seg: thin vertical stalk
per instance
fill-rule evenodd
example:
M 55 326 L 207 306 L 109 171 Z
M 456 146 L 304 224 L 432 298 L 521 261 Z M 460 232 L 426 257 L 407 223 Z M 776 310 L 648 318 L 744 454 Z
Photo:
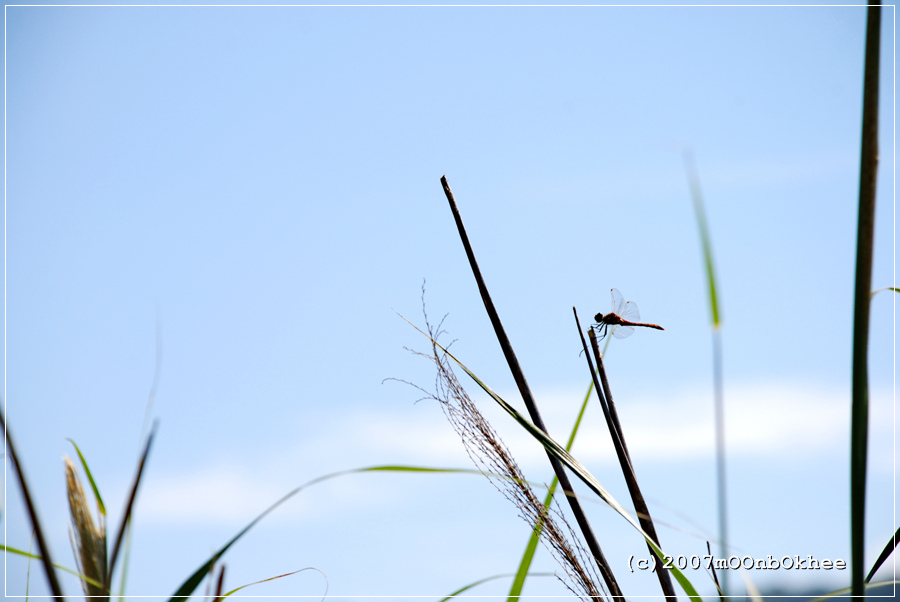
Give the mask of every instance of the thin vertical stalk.
M 707 282 L 713 345 L 714 411 L 716 454 L 716 473 L 719 534 L 719 552 L 721 558 L 727 558 L 729 554 L 727 499 L 725 427 L 724 410 L 724 391 L 722 369 L 721 317 L 716 282 L 711 239 L 706 217 L 699 177 L 692 155 L 689 151 L 684 151 L 683 156 L 703 253 L 704 268 Z M 723 571 L 721 585 L 721 590 L 724 595 L 728 595 L 728 571 Z
M 577 327 L 584 347 L 585 355 L 614 446 L 641 528 L 651 538 L 658 548 L 662 548 L 648 508 L 639 486 L 612 396 L 608 380 L 594 331 L 589 330 L 591 348 L 597 365 L 596 371 L 591 362 L 577 312 L 573 307 Z M 662 561 L 648 542 L 650 553 L 658 559 L 656 571 L 662 590 L 668 602 L 675 602 L 677 597 L 669 571 L 662 568 Z
M 118 530 L 110 559 L 105 581 L 103 585 L 106 592 L 110 591 L 111 583 L 120 548 L 127 526 L 130 521 L 139 486 L 141 482 L 143 470 L 145 466 L 156 430 L 157 423 L 154 423 L 148 437 L 142 454 L 141 454 L 134 482 L 127 501 L 120 528 Z
M 868 419 L 868 385 L 867 362 L 871 280 L 874 240 L 874 223 L 878 145 L 877 133 L 878 120 L 879 64 L 881 17 L 880 1 L 875 0 L 867 11 L 860 177 L 853 332 L 851 434 L 851 590 L 852 596 L 865 596 L 864 581 L 865 571 L 864 544 Z
M 546 434 L 548 433 L 528 384 L 494 306 L 479 268 L 463 224 L 459 210 L 445 175 L 441 176 L 441 182 L 457 227 L 462 242 L 486 310 L 515 381 L 534 425 Z M 575 494 L 570 480 L 561 462 L 549 452 L 547 452 L 551 464 L 590 551 L 594 558 L 611 595 L 615 598 L 624 598 L 623 594 L 599 545 L 579 501 Z
M 721 329 L 714 326 L 712 335 L 713 343 L 714 412 L 716 447 L 716 462 L 719 535 L 719 542 L 720 558 L 729 558 L 729 545 L 727 511 L 726 451 L 725 442 L 724 393 L 722 370 L 722 352 Z M 721 590 L 724 596 L 728 595 L 728 571 L 722 571 Z

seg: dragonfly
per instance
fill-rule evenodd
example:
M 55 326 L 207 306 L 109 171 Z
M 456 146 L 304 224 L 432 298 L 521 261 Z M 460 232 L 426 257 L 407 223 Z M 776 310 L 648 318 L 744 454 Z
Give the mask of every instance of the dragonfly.
M 630 301 L 626 302 L 619 289 L 611 288 L 612 305 L 610 313 L 605 314 L 597 313 L 594 317 L 595 323 L 592 327 L 596 329 L 599 339 L 605 337 L 607 333 L 612 333 L 614 337 L 621 339 L 630 336 L 634 331 L 634 326 L 647 327 L 661 330 L 665 329 L 659 325 L 639 322 L 640 318 L 639 310 L 636 304 Z

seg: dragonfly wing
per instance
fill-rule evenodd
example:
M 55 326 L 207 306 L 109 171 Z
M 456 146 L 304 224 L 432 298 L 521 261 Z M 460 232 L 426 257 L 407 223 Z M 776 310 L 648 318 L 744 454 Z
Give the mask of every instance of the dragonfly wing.
M 619 314 L 620 317 L 627 321 L 636 322 L 640 321 L 640 314 L 639 309 L 636 303 L 630 301 L 626 303 L 622 313 Z
M 617 325 L 610 328 L 615 338 L 622 339 L 629 337 L 634 331 L 634 327 L 625 325 Z
M 610 313 L 622 316 L 623 312 L 625 311 L 626 303 L 622 294 L 618 289 L 613 288 L 611 291 L 612 304 Z

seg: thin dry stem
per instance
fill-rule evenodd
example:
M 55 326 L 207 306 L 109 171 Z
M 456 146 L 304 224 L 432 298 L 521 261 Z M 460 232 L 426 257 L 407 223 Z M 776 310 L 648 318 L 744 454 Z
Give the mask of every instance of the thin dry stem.
M 439 402 L 449 421 L 462 440 L 469 457 L 498 490 L 519 509 L 521 517 L 535 529 L 540 528 L 541 540 L 563 568 L 569 579 L 557 575 L 568 589 L 583 599 L 602 600 L 607 596 L 601 580 L 588 560 L 589 556 L 556 505 L 547 510 L 527 483 L 525 476 L 500 438 L 466 393 L 457 379 L 446 355 L 433 341 L 441 334 L 440 324 L 436 333 L 425 317 L 426 325 L 433 342 L 432 355 L 415 352 L 433 361 L 437 369 L 435 392 L 425 394 Z

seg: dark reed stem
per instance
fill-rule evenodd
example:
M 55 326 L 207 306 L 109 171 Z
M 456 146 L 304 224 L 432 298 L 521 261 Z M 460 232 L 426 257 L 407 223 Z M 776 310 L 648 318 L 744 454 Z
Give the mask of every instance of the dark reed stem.
M 585 355 L 606 420 L 618 459 L 641 527 L 659 548 L 661 547 L 650 513 L 640 489 L 617 413 L 594 331 L 590 328 L 589 335 L 592 350 L 597 366 L 596 371 L 590 359 L 577 311 L 573 308 L 577 328 L 583 344 Z M 669 571 L 662 568 L 662 560 L 648 543 L 648 550 L 659 560 L 656 571 L 661 587 L 668 602 L 676 602 L 677 596 Z M 596 381 L 599 375 L 600 382 Z
M 724 591 L 720 584 L 716 570 L 715 563 L 712 563 L 711 567 L 712 576 L 718 592 L 720 601 L 724 602 L 725 596 Z M 709 541 L 706 542 L 707 546 L 708 554 L 712 557 L 711 545 Z
M 867 10 L 860 176 L 853 334 L 852 379 L 851 436 L 851 592 L 853 596 L 865 596 L 864 581 L 865 570 L 864 541 L 868 424 L 868 380 L 867 365 L 871 283 L 874 240 L 874 222 L 878 152 L 878 108 L 881 13 L 880 0 L 874 0 Z
M 900 542 L 900 529 L 899 527 L 890 541 L 886 545 L 879 556 L 873 564 L 873 565 L 865 580 L 865 583 L 869 583 L 883 563 L 891 554 Z
M 104 586 L 106 592 L 110 592 L 111 582 L 122 540 L 126 530 L 127 525 L 130 519 L 146 460 L 148 456 L 156 429 L 156 423 L 152 427 L 139 462 L 138 468 L 135 478 L 123 516 L 121 525 L 117 533 L 116 539 L 111 556 Z
M 33 526 L 34 536 L 37 542 L 49 587 L 54 597 L 62 602 L 63 598 L 62 590 L 57 578 L 50 551 L 45 538 L 37 515 L 37 511 L 30 494 L 23 469 L 21 465 L 2 411 L 0 409 L 0 425 L 3 429 L 6 437 L 6 443 L 8 454 L 11 459 L 22 490 L 24 500 Z
M 547 430 L 540 414 L 533 396 L 492 301 L 479 268 L 463 224 L 460 212 L 445 176 L 441 176 L 441 182 L 452 212 L 462 242 L 486 310 L 515 381 L 534 425 L 546 434 Z M 571 482 L 561 462 L 554 456 L 547 452 L 552 467 L 564 492 L 573 514 L 611 594 L 615 598 L 625 598 L 598 543 L 580 503 L 575 495 Z

